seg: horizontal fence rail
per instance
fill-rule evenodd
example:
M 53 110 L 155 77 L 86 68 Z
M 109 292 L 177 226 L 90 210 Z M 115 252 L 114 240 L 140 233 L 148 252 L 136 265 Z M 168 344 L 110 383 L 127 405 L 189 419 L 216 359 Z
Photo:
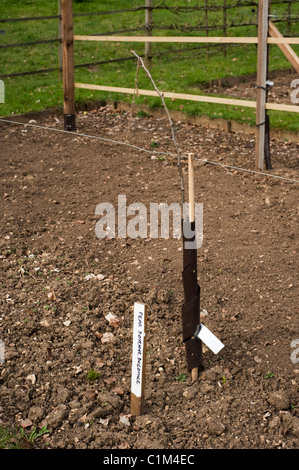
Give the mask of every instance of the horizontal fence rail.
M 292 112 L 299 113 L 299 106 L 273 103 L 267 103 L 268 87 L 267 83 L 268 63 L 268 50 L 270 45 L 277 45 L 288 58 L 293 54 L 293 62 L 298 66 L 298 58 L 291 48 L 290 44 L 299 45 L 299 38 L 282 36 L 272 23 L 279 21 L 278 15 L 270 16 L 270 5 L 268 0 L 259 0 L 257 21 L 248 23 L 245 25 L 257 27 L 257 35 L 253 37 L 245 36 L 227 36 L 227 30 L 229 26 L 226 15 L 226 1 L 217 9 L 223 12 L 222 25 L 212 25 L 208 23 L 208 4 L 206 0 L 202 9 L 205 13 L 205 24 L 201 23 L 194 28 L 187 25 L 180 29 L 189 32 L 197 30 L 206 31 L 206 36 L 153 36 L 153 30 L 160 28 L 152 23 L 152 17 L 147 14 L 145 36 L 97 35 L 74 35 L 72 40 L 77 41 L 132 43 L 145 43 L 146 63 L 150 65 L 152 55 L 151 46 L 155 43 L 205 44 L 207 48 L 205 52 L 209 53 L 209 45 L 216 44 L 222 47 L 226 44 L 236 45 L 243 44 L 257 46 L 257 97 L 256 101 L 210 96 L 206 96 L 169 92 L 160 92 L 156 90 L 142 90 L 134 88 L 125 88 L 117 86 L 110 86 L 73 82 L 74 89 L 79 88 L 114 93 L 118 93 L 167 98 L 223 105 L 246 107 L 254 109 L 256 114 L 256 135 L 255 162 L 256 168 L 262 170 L 266 159 L 267 169 L 271 169 L 271 161 L 269 155 L 270 148 L 269 131 L 270 127 L 269 122 L 268 110 Z M 211 29 L 222 30 L 222 36 L 208 36 Z M 289 7 L 289 14 L 287 20 L 288 32 L 290 31 L 291 17 Z M 153 0 L 146 0 L 146 6 L 153 7 Z M 171 25 L 170 29 L 177 30 L 176 25 Z M 270 32 L 268 24 L 272 24 Z M 273 17 L 273 22 L 268 20 Z M 239 2 L 235 6 L 241 6 Z M 170 26 L 164 25 L 165 29 Z M 72 113 L 73 119 L 76 114 Z M 240 24 L 233 24 L 240 27 Z M 134 56 L 138 57 L 133 51 Z
M 95 12 L 78 13 L 74 13 L 73 17 L 82 17 L 106 15 L 110 15 L 122 13 L 139 12 L 143 10 L 167 10 L 174 13 L 186 12 L 185 13 L 197 11 L 219 11 L 245 7 L 258 7 L 258 1 L 254 2 L 246 1 L 237 1 L 233 4 L 229 4 L 216 6 L 214 5 L 198 6 L 189 6 L 181 7 L 173 5 L 169 6 L 165 4 L 148 7 L 144 5 L 141 5 L 135 8 Z M 6 23 L 21 22 L 45 20 L 56 19 L 61 19 L 61 15 L 50 15 L 46 16 L 26 17 L 0 19 L 0 23 Z M 289 5 L 296 4 L 299 0 L 272 0 L 271 5 Z
M 67 52 L 69 48 L 73 51 L 73 41 L 81 41 L 135 43 L 144 43 L 145 47 L 144 53 L 139 57 L 145 57 L 146 64 L 150 66 L 153 57 L 157 57 L 165 54 L 184 52 L 188 51 L 192 54 L 195 49 L 200 49 L 209 56 L 217 50 L 226 56 L 226 49 L 243 45 L 252 45 L 259 46 L 261 40 L 258 30 L 260 20 L 257 16 L 261 6 L 267 2 L 269 6 L 267 21 L 271 19 L 270 23 L 285 23 L 286 35 L 276 34 L 274 25 L 264 42 L 264 46 L 277 45 L 285 54 L 293 67 L 298 66 L 298 58 L 289 45 L 299 45 L 299 39 L 292 34 L 292 25 L 298 21 L 298 12 L 292 11 L 292 5 L 298 3 L 299 0 L 270 0 L 274 10 L 271 16 L 269 0 L 237 0 L 229 3 L 225 0 L 217 5 L 209 4 L 209 0 L 205 0 L 201 5 L 194 5 L 178 6 L 166 0 L 155 6 L 153 0 L 139 0 L 143 4 L 136 7 L 105 11 L 73 13 L 72 1 L 59 0 L 59 7 L 58 14 L 42 16 L 0 19 L 0 24 L 48 20 L 59 20 L 58 37 L 54 39 L 44 39 L 21 43 L 0 44 L 0 49 L 34 46 L 41 44 L 58 44 L 58 66 L 29 71 L 1 74 L 0 78 L 25 76 L 59 71 L 61 81 L 64 70 L 62 52 L 64 47 L 64 54 L 68 54 L 67 76 L 72 77 L 75 69 L 132 60 L 136 57 L 123 57 L 80 64 L 74 64 L 73 53 Z M 91 31 L 89 35 L 73 35 L 73 19 L 86 17 L 138 13 L 145 15 L 145 22 L 135 28 L 119 30 L 104 33 Z M 245 100 L 187 94 L 164 92 L 163 97 L 168 98 L 245 107 L 259 109 L 259 102 Z M 77 83 L 71 78 L 72 86 L 67 90 L 72 93 L 75 88 L 130 94 L 136 93 L 136 89 Z M 299 106 L 284 105 L 266 102 L 264 108 L 268 110 L 285 111 L 299 113 Z M 255 31 L 254 36 L 228 36 L 227 30 L 237 27 L 252 27 Z M 160 36 L 154 35 L 154 31 L 159 34 L 159 31 L 176 31 L 183 34 L 202 31 L 205 36 Z M 186 48 L 174 48 L 170 46 L 168 51 L 153 51 L 152 47 L 153 43 L 186 44 Z M 161 10 L 168 11 L 167 19 L 173 17 L 175 21 L 171 19 L 165 24 L 154 21 L 153 12 Z M 198 11 L 196 24 L 192 25 L 187 23 L 179 24 L 180 15 L 189 14 L 192 21 Z M 151 96 L 157 96 L 157 92 L 150 90 L 138 90 L 138 95 Z M 68 20 L 68 40 L 64 37 L 62 29 L 67 14 Z M 276 14 L 275 6 L 288 5 L 283 8 L 288 12 Z M 257 125 L 258 129 L 265 124 L 264 120 L 259 120 Z M 73 115 L 73 110 L 65 112 L 65 116 Z M 235 15 L 233 21 L 228 19 L 231 14 Z M 138 34 L 135 36 L 126 36 L 122 34 Z M 242 8 L 250 8 L 242 14 Z M 263 93 L 260 89 L 266 86 L 259 87 L 258 94 Z M 69 102 L 74 102 L 73 98 L 68 98 Z M 187 43 L 194 46 L 188 48 Z M 203 53 L 199 51 L 197 55 Z
M 83 41 L 91 41 L 114 42 L 128 42 L 173 43 L 209 43 L 232 44 L 240 43 L 241 44 L 258 44 L 258 37 L 194 37 L 154 36 L 101 36 L 79 35 L 74 35 L 74 40 Z M 289 38 L 284 37 L 280 38 L 267 38 L 267 44 L 299 44 L 299 37 L 291 37 Z
M 73 13 L 73 18 L 79 18 L 120 14 L 127 14 L 144 11 L 148 15 L 144 25 L 135 28 L 111 31 L 104 33 L 94 33 L 89 36 L 101 37 L 112 36 L 117 37 L 122 34 L 143 32 L 153 38 L 153 31 L 176 31 L 186 33 L 205 31 L 207 36 L 212 31 L 222 31 L 222 36 L 227 37 L 227 30 L 231 28 L 250 26 L 256 28 L 259 24 L 253 20 L 247 22 L 242 13 L 238 21 L 228 21 L 226 12 L 235 8 L 236 11 L 252 7 L 252 13 L 256 13 L 255 9 L 258 5 L 258 1 L 237 0 L 233 3 L 228 4 L 225 0 L 219 5 L 209 4 L 209 0 L 205 0 L 204 5 L 184 6 L 178 6 L 165 0 L 162 4 L 154 5 L 152 0 L 143 0 L 146 4 L 135 7 L 113 10 L 91 12 Z M 24 47 L 55 43 L 59 43 L 59 62 L 58 67 L 22 72 L 16 72 L 0 74 L 0 78 L 17 77 L 59 71 L 61 80 L 62 61 L 61 56 L 61 35 L 56 39 L 49 39 L 18 43 L 1 44 L 0 49 L 4 50 L 8 48 Z M 292 4 L 298 4 L 298 0 L 272 0 L 271 4 L 275 7 L 283 4 L 287 10 L 283 13 L 271 15 L 272 23 L 284 23 L 288 26 L 283 40 L 277 41 L 269 41 L 269 44 L 298 44 L 294 42 L 285 42 L 287 37 L 291 36 L 290 27 L 299 20 L 298 16 L 291 14 Z M 174 23 L 166 24 L 159 24 L 154 21 L 153 15 L 154 11 L 167 11 L 176 18 L 180 19 L 180 14 L 191 14 L 198 11 L 203 13 L 201 21 L 197 21 L 195 25 Z M 27 22 L 58 19 L 60 24 L 62 20 L 61 9 L 58 14 L 15 18 L 0 18 L 0 23 Z M 234 40 L 217 40 L 215 47 L 226 56 L 227 49 L 235 45 Z M 146 59 L 150 55 L 150 60 L 164 54 L 160 52 L 154 52 L 151 48 L 151 42 L 162 42 L 151 39 L 151 41 L 145 41 Z M 108 61 L 92 62 L 85 64 L 76 64 L 74 68 L 90 67 L 110 62 Z M 205 45 L 205 50 L 208 55 L 215 52 L 212 48 L 213 39 L 209 38 Z M 219 14 L 218 21 L 208 18 L 208 12 Z M 125 57 L 117 59 L 112 59 L 111 62 L 131 60 Z M 179 51 L 170 49 L 167 54 L 175 54 Z M 247 44 L 256 43 L 247 40 Z M 176 60 L 177 56 L 171 59 Z
M 176 99 L 201 102 L 220 104 L 247 107 L 256 109 L 256 102 L 247 100 L 224 98 L 199 95 L 175 93 L 173 92 L 161 92 L 164 98 Z M 77 83 L 75 81 L 75 88 L 95 90 L 129 94 L 134 94 L 154 97 L 158 96 L 157 92 L 152 90 L 146 90 L 138 89 L 137 93 L 135 88 L 131 88 L 113 87 L 89 84 Z M 299 106 L 289 105 L 270 103 L 266 103 L 266 109 L 272 110 L 294 112 L 299 113 Z

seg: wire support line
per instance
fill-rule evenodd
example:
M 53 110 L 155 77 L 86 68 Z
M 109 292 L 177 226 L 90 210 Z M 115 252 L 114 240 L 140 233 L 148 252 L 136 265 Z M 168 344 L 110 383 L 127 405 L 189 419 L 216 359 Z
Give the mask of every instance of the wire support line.
M 292 178 L 283 177 L 278 175 L 274 175 L 258 171 L 251 170 L 249 169 L 245 169 L 240 167 L 236 167 L 231 165 L 223 164 L 216 162 L 214 162 L 203 159 L 194 158 L 194 160 L 199 160 L 199 161 L 208 163 L 213 165 L 217 165 L 223 167 L 240 171 L 247 172 L 260 175 L 262 176 L 266 176 L 270 177 L 284 180 L 292 182 L 299 183 L 299 180 L 291 179 Z
M 40 129 L 53 131 L 75 136 L 78 137 L 88 138 L 125 146 L 148 153 L 152 155 L 154 154 L 166 156 L 177 157 L 177 155 L 173 153 L 167 152 L 163 152 L 155 150 L 150 150 L 125 142 L 115 140 L 98 136 L 60 129 L 53 128 L 36 124 L 26 123 L 0 118 L 0 122 L 21 125 Z M 204 163 L 235 170 L 268 177 L 291 182 L 295 183 L 299 183 L 299 180 L 271 174 L 259 171 L 252 170 L 212 161 L 205 159 L 201 159 L 195 157 L 194 160 Z M 187 160 L 189 156 L 182 154 L 181 157 L 182 159 Z
M 25 47 L 33 45 L 37 45 L 53 43 L 61 42 L 63 41 L 59 38 L 55 38 L 53 39 L 43 40 L 37 41 L 25 42 L 21 43 L 3 44 L 0 45 L 0 48 L 6 48 L 21 47 Z

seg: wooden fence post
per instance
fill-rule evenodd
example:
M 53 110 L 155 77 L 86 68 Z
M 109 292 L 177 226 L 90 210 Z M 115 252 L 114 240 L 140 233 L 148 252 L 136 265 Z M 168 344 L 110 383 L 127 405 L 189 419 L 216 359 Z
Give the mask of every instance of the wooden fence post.
M 288 13 L 287 22 L 287 35 L 290 36 L 291 32 L 291 12 L 292 4 L 290 3 L 288 3 L 288 11 L 287 15 Z
M 206 34 L 207 38 L 209 36 L 208 21 L 209 23 L 208 16 L 208 0 L 204 0 L 204 5 L 205 11 L 204 9 L 205 15 L 205 26 L 207 27 Z M 208 62 L 210 59 L 210 48 L 208 44 L 207 46 L 207 54 Z
M 74 46 L 73 23 L 73 0 L 61 0 L 62 41 L 63 59 L 63 82 L 64 104 L 64 129 L 71 131 L 76 129 L 75 118 L 75 97 L 74 74 Z
M 152 36 L 153 24 L 153 9 L 152 11 L 153 4 L 153 0 L 145 0 L 145 30 L 146 36 Z M 145 64 L 148 69 L 150 68 L 152 59 L 152 43 L 147 42 L 146 44 L 145 42 Z
M 63 60 L 62 41 L 62 28 L 61 9 L 61 0 L 58 0 L 58 12 L 59 16 L 58 25 L 58 37 L 60 41 L 58 47 L 58 59 L 59 73 L 59 77 L 60 83 L 63 79 L 62 72 L 63 64 Z
M 258 40 L 257 63 L 257 84 L 256 82 L 257 89 L 256 112 L 256 136 L 255 159 L 255 165 L 257 169 L 263 170 L 264 165 L 265 147 L 266 110 L 265 106 L 267 93 L 266 83 L 267 79 L 267 66 L 268 62 L 267 58 L 268 46 L 267 48 L 268 28 L 268 16 L 269 12 L 268 7 L 268 0 L 259 0 L 258 23 Z
M 223 37 L 226 37 L 227 35 L 227 28 L 226 30 L 227 24 L 227 7 L 226 0 L 223 0 L 223 33 Z M 227 56 L 227 48 L 224 44 L 223 47 L 223 51 L 225 59 Z

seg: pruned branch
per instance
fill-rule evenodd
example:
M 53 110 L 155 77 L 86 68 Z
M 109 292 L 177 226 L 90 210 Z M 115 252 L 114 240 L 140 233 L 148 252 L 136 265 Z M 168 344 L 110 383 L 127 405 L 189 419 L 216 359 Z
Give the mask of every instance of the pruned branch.
M 139 68 L 139 64 L 144 69 L 152 84 L 155 90 L 161 99 L 164 108 L 168 118 L 171 130 L 172 139 L 176 150 L 177 156 L 177 165 L 179 173 L 180 178 L 181 190 L 181 194 L 182 208 L 183 210 L 183 205 L 185 201 L 184 191 L 185 191 L 184 181 L 183 176 L 181 162 L 181 155 L 179 147 L 176 139 L 173 122 L 165 102 L 163 94 L 157 87 L 150 73 L 146 67 L 142 59 L 136 52 L 132 50 L 132 54 L 138 59 L 137 68 Z M 136 82 L 135 85 L 136 87 Z

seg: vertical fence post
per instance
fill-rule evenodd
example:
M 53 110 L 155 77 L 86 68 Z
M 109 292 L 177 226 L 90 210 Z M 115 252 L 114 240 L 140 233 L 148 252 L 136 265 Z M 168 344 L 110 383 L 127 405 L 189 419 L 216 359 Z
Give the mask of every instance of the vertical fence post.
M 153 4 L 153 0 L 145 0 L 145 32 L 146 36 L 152 36 L 153 24 L 153 9 L 152 11 Z M 145 64 L 147 68 L 150 68 L 152 60 L 152 43 L 145 43 Z
M 205 16 L 205 26 L 207 27 L 206 31 L 206 35 L 207 37 L 209 36 L 208 21 L 208 0 L 204 0 Z M 210 48 L 208 44 L 207 49 L 208 59 L 209 61 L 210 55 L 209 57 Z
M 256 168 L 262 170 L 264 166 L 265 146 L 266 111 L 265 107 L 267 92 L 266 86 L 267 76 L 267 62 L 268 64 L 267 55 L 268 49 L 267 45 L 268 29 L 268 0 L 259 0 L 258 23 L 258 40 L 257 63 L 257 84 L 256 82 L 257 89 L 256 112 L 256 136 L 255 159 L 255 164 Z
M 226 30 L 227 24 L 227 11 L 226 0 L 223 0 L 223 37 L 226 37 L 227 33 L 227 28 Z M 225 58 L 227 55 L 227 46 L 225 45 L 223 45 L 223 52 Z
M 290 36 L 291 30 L 291 10 L 292 4 L 290 3 L 288 3 L 287 16 L 287 35 Z
M 73 0 L 61 0 L 62 32 L 63 67 L 63 82 L 64 104 L 64 129 L 70 131 L 76 129 L 75 120 L 75 99 L 74 76 L 74 50 L 73 27 Z
M 58 24 L 58 38 L 60 41 L 58 47 L 58 57 L 59 75 L 59 79 L 61 82 L 63 78 L 62 75 L 63 59 L 62 44 L 62 28 L 61 9 L 61 0 L 58 0 L 58 13 L 59 17 Z

